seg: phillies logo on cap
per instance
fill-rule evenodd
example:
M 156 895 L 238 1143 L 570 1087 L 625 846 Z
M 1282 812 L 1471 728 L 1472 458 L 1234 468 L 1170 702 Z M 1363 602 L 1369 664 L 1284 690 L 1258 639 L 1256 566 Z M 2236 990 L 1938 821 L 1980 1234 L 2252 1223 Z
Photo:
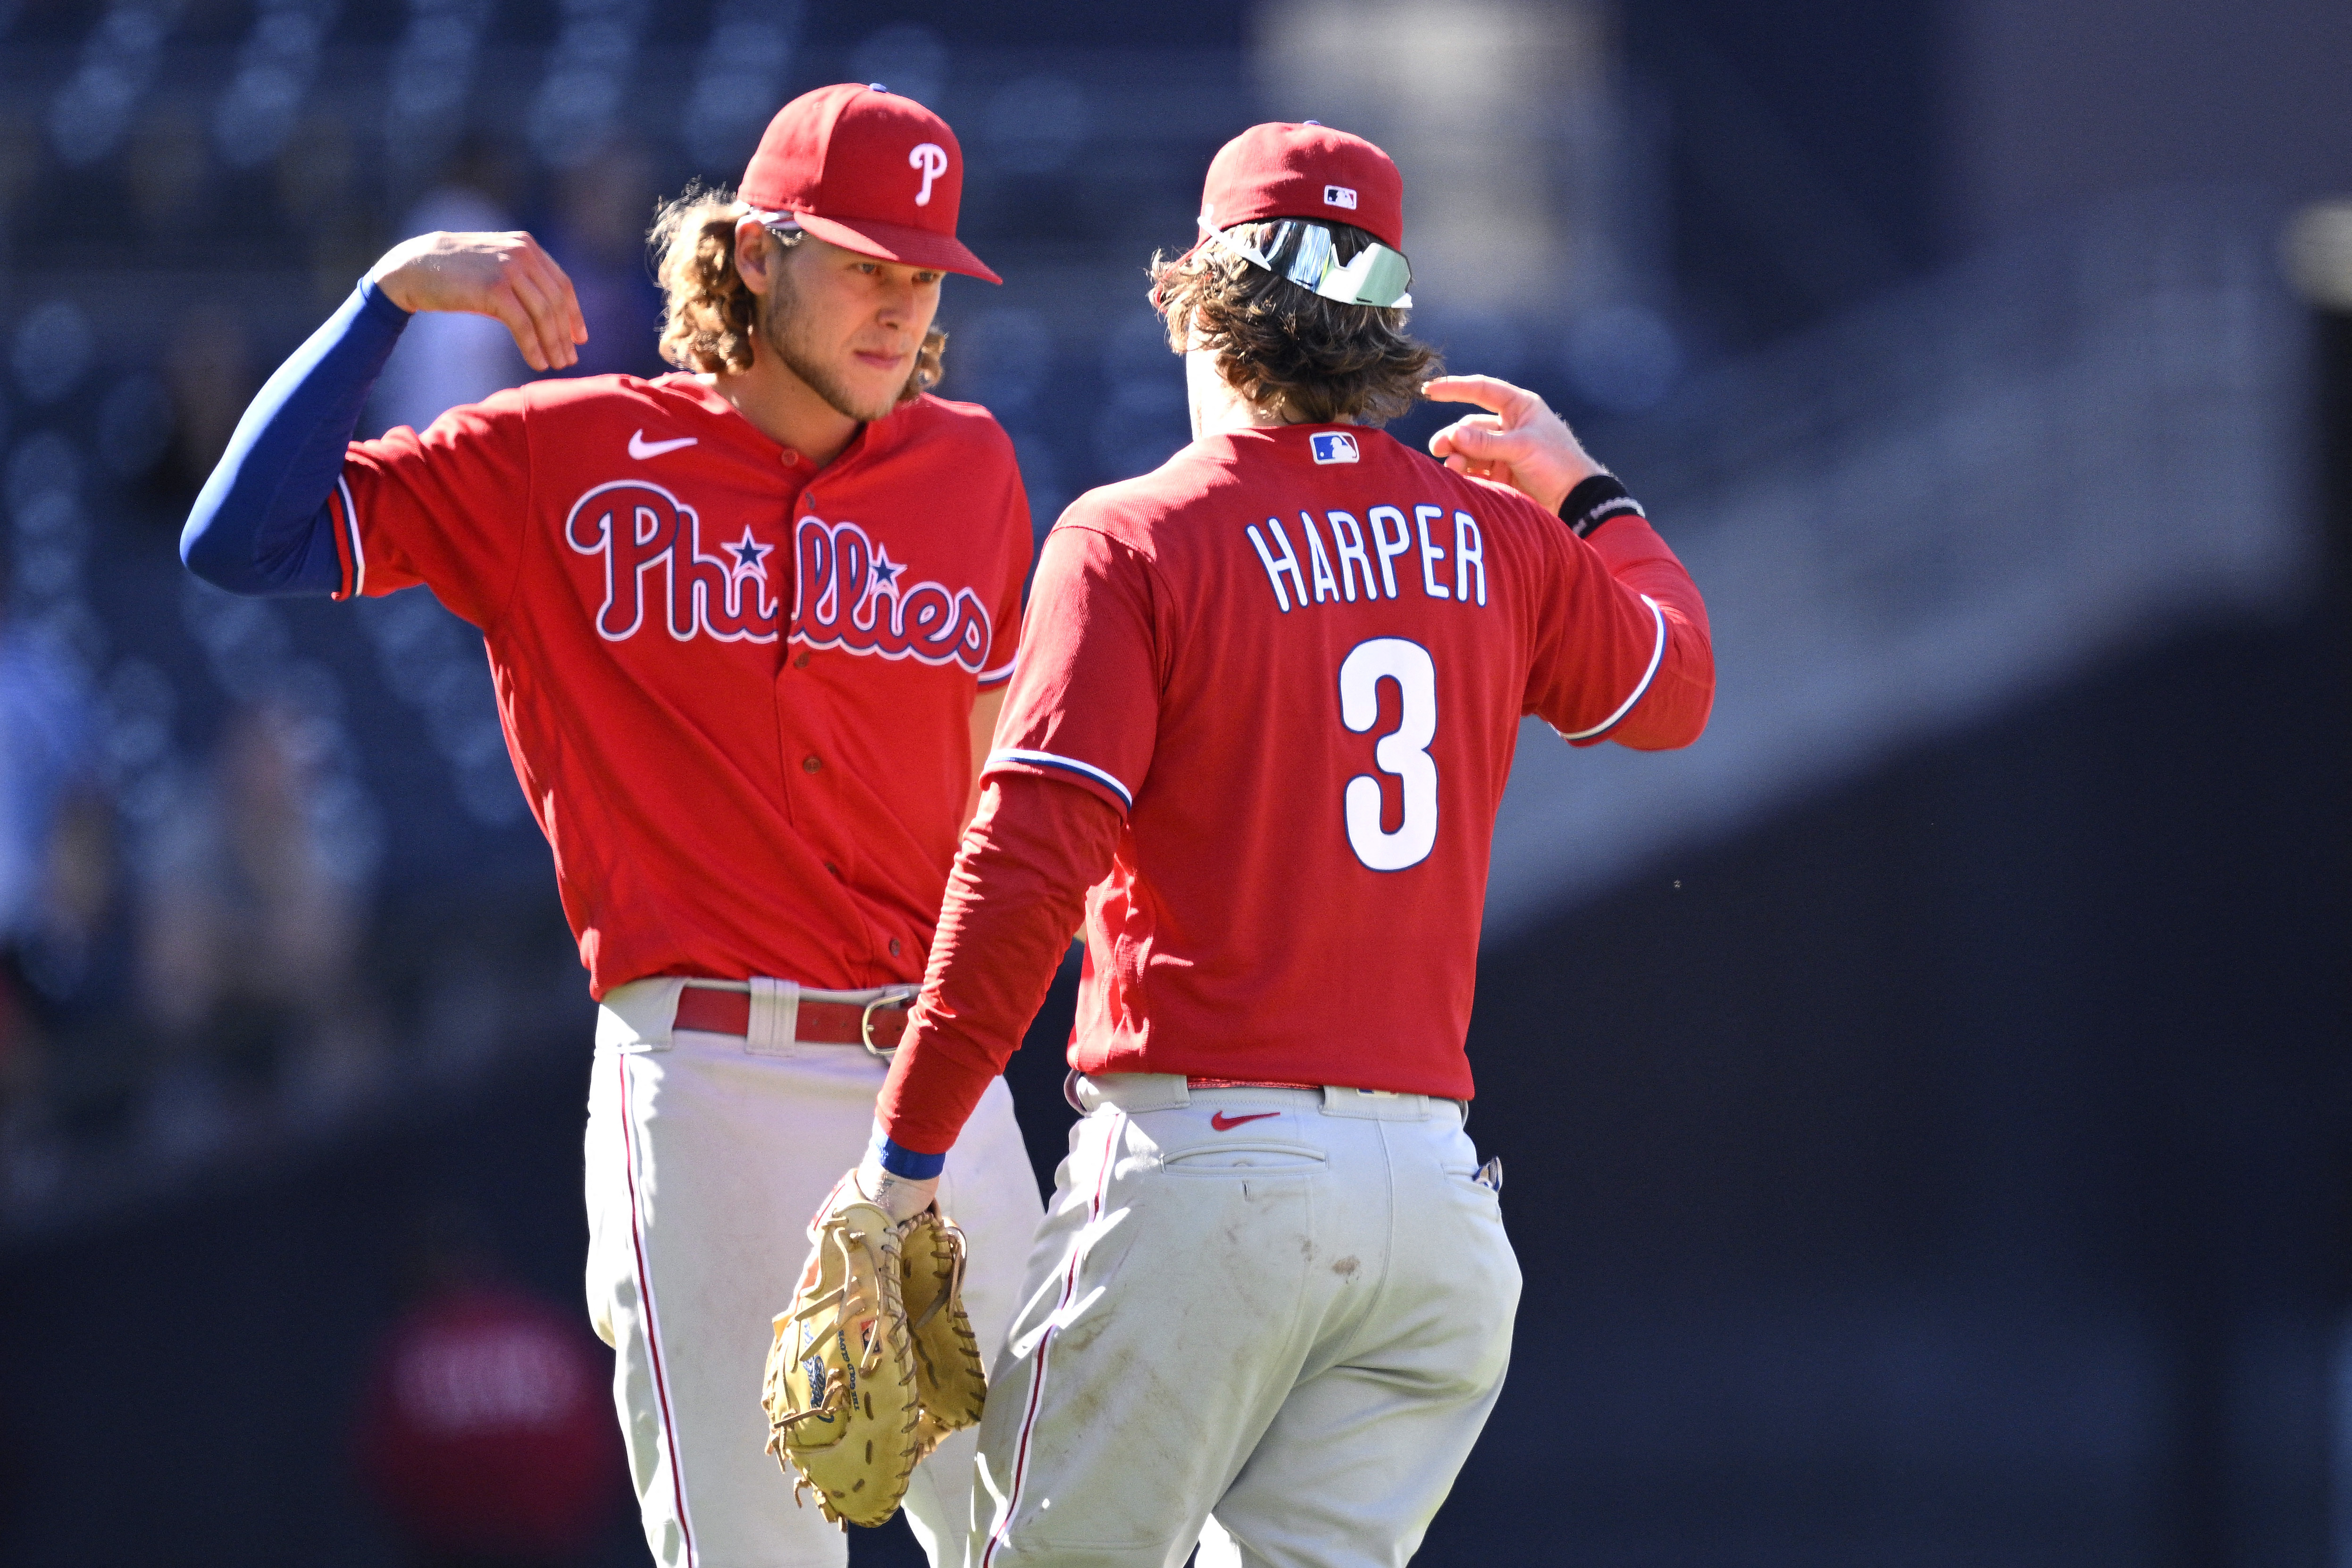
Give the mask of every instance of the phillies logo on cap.
M 1343 432 L 1318 432 L 1310 436 L 1310 447 L 1315 461 L 1318 464 L 1355 463 L 1360 459 L 1358 446 L 1352 435 Z
M 911 151 L 908 160 L 909 166 L 919 170 L 923 176 L 920 189 L 915 198 L 917 206 L 928 205 L 930 200 L 933 184 L 948 168 L 948 158 L 944 150 L 935 142 L 922 142 Z
M 808 234 L 856 253 L 919 268 L 957 272 L 1000 283 L 1001 279 L 955 237 L 963 170 L 960 144 L 945 121 L 922 105 L 875 85 L 845 83 L 815 89 L 786 104 L 771 121 L 745 171 L 739 191 L 742 202 L 762 215 L 788 215 Z

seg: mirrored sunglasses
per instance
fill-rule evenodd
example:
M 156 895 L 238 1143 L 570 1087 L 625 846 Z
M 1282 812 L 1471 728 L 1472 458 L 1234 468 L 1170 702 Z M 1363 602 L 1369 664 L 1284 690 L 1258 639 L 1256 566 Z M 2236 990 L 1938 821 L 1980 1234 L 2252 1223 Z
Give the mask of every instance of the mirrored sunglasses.
M 1240 237 L 1241 225 L 1211 237 L 1231 253 L 1318 294 L 1339 302 L 1396 309 L 1411 309 L 1409 261 L 1402 254 L 1373 242 L 1345 264 L 1337 261 L 1335 237 L 1328 226 L 1306 219 L 1276 219 L 1257 247 L 1247 244 Z

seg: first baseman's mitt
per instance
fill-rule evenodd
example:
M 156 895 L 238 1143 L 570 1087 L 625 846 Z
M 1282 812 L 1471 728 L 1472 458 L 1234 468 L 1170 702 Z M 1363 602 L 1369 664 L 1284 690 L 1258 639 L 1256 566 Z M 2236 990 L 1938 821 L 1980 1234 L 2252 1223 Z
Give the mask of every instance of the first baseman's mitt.
M 766 1368 L 763 1404 L 771 1425 L 770 1448 L 801 1491 L 813 1489 L 826 1520 L 879 1526 L 898 1508 L 920 1453 L 914 1346 L 902 1296 L 902 1229 L 846 1181 L 816 1225 L 814 1248 L 792 1307 L 773 1320 L 774 1335 Z
M 948 1434 L 980 1422 L 986 1393 L 986 1377 L 975 1335 L 960 1296 L 967 1253 L 961 1230 L 932 1209 L 914 1215 L 901 1228 L 903 1297 L 913 1343 L 920 1414 L 917 1435 L 919 1454 L 928 1456 Z

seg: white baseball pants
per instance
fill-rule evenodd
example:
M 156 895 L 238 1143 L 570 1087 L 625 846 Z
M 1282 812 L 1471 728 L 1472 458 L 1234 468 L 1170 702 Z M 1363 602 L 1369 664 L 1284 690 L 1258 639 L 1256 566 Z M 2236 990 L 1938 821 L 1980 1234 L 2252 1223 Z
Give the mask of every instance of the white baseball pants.
M 1477 1163 L 1454 1101 L 1350 1089 L 1191 1089 L 1176 1076 L 1110 1075 L 1078 1082 L 1088 1113 L 1077 1126 L 1026 1274 L 1010 1342 L 996 1361 L 982 1437 L 971 1562 L 978 1568 L 1175 1568 L 1200 1540 L 1202 1563 L 1269 1568 L 1398 1568 L 1412 1555 L 1485 1423 L 1502 1385 L 1521 1278 L 1492 1190 L 1475 1179 Z
M 805 1230 L 819 1204 L 864 1152 L 886 1065 L 856 1046 L 798 1044 L 755 1015 L 752 1039 L 671 1028 L 682 981 L 656 978 L 608 993 L 600 1017 L 585 1138 L 589 1310 L 597 1331 L 616 1352 L 614 1391 L 648 1544 L 662 1568 L 844 1568 L 847 1541 L 811 1503 L 801 1507 L 772 1457 L 760 1396 L 772 1316 L 789 1304 L 810 1244 Z M 963 1297 L 985 1356 L 1002 1344 L 1042 1205 L 1003 1080 L 992 1083 L 953 1152 L 939 1194 L 941 1209 L 965 1229 L 971 1251 Z M 970 1519 L 975 1435 L 953 1436 L 917 1470 L 904 1508 L 916 1535 L 939 1568 L 958 1568 Z

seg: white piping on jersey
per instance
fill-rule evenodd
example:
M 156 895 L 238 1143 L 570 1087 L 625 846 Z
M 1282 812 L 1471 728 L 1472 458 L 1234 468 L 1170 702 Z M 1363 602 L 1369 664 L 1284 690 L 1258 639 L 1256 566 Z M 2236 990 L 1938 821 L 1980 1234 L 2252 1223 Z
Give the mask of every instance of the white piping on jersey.
M 1630 696 L 1606 719 L 1593 728 L 1573 733 L 1563 733 L 1563 740 L 1573 741 L 1588 739 L 1600 735 L 1618 723 L 1644 695 L 1661 665 L 1667 642 L 1667 624 L 1656 601 L 1646 595 L 1641 595 L 1642 601 L 1650 607 L 1656 622 L 1656 638 L 1648 668 Z
M 982 671 L 976 678 L 978 683 L 984 685 L 1007 679 L 1017 669 L 1018 657 L 1016 652 L 1014 658 L 1004 665 L 994 669 Z
M 1084 762 L 1041 751 L 1022 749 L 1000 749 L 992 752 L 987 760 L 988 765 L 993 765 L 1001 761 L 1012 761 L 1069 770 L 1095 779 L 1115 793 L 1124 805 L 1131 809 L 1133 802 L 1131 793 L 1114 776 L 1103 769 Z
M 336 483 L 342 499 L 345 525 L 350 541 L 353 565 L 353 581 L 350 597 L 357 598 L 363 593 L 366 565 L 354 501 L 346 479 L 339 472 Z

